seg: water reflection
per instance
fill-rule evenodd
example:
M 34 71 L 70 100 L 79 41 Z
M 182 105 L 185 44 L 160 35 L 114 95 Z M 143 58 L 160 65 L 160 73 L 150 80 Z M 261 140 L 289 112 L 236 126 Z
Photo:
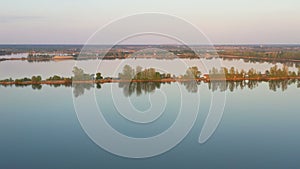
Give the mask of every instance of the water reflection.
M 242 81 L 227 81 L 226 83 L 217 81 L 212 82 L 208 83 L 208 88 L 214 92 L 215 91 L 219 91 L 223 92 L 229 90 L 227 91 L 233 92 L 238 89 L 240 89 L 242 90 L 247 88 L 251 90 L 252 90 L 258 87 L 260 83 L 268 83 L 269 85 L 269 89 L 273 91 L 275 91 L 279 90 L 283 91 L 287 90 L 290 85 L 298 83 L 297 84 L 297 88 L 300 88 L 300 80 L 292 79 L 288 80 L 274 80 L 266 82 L 262 81 L 257 81 L 253 80 L 249 81 L 246 80 Z
M 139 96 L 144 93 L 145 94 L 154 92 L 155 90 L 160 88 L 161 84 L 161 82 L 131 82 L 125 83 L 119 83 L 119 88 L 123 88 L 123 92 L 124 96 L 128 97 L 135 93 L 136 93 L 137 96 Z
M 258 87 L 260 83 L 268 83 L 269 85 L 269 89 L 273 91 L 281 90 L 283 91 L 287 90 L 289 86 L 293 84 L 297 84 L 297 88 L 300 88 L 300 80 L 292 79 L 290 80 L 275 80 L 266 82 L 260 81 L 253 81 L 255 80 L 249 81 L 246 80 L 242 81 L 226 81 L 228 82 L 220 81 L 212 81 L 208 83 L 207 82 L 208 87 L 212 92 L 219 91 L 223 92 L 228 91 L 233 92 L 238 89 L 242 90 L 244 89 L 248 89 L 252 90 Z M 133 82 L 131 83 L 119 83 L 119 88 L 123 88 L 123 92 L 126 97 L 130 96 L 135 93 L 138 96 L 142 94 L 145 94 L 150 93 L 155 91 L 155 90 L 160 88 L 162 83 L 158 82 Z M 184 81 L 186 82 L 181 82 L 178 84 L 184 85 L 187 91 L 191 93 L 197 93 L 198 91 L 199 85 L 201 85 L 201 82 L 193 81 Z
M 73 93 L 75 97 L 80 97 L 78 96 L 84 95 L 85 90 L 91 90 L 89 89 L 94 88 L 94 84 L 92 83 L 73 83 L 72 88 L 73 86 Z M 98 89 L 98 84 L 97 87 Z M 101 86 L 100 87 L 101 89 Z
M 273 91 L 278 91 L 276 90 L 281 89 L 283 91 L 287 90 L 289 85 L 293 84 L 297 82 L 297 86 L 298 88 L 300 87 L 299 84 L 300 80 L 291 79 L 293 80 L 289 80 L 275 81 L 270 81 L 269 84 L 269 89 Z
M 258 86 L 258 83 L 262 82 L 260 81 L 250 81 L 245 80 L 241 81 L 229 81 L 225 82 L 219 81 L 213 81 L 209 83 L 208 84 L 209 89 L 213 91 L 219 91 L 223 92 L 228 90 L 232 92 L 237 89 L 242 89 L 246 88 L 253 89 Z
M 42 85 L 40 84 L 32 84 L 32 89 L 37 90 L 41 90 L 42 89 Z
M 202 82 L 198 82 L 194 80 L 190 80 L 192 81 L 185 81 L 180 83 L 183 85 L 184 85 L 188 92 L 193 93 L 197 93 L 198 91 L 198 85 L 202 84 L 200 83 Z
M 213 92 L 218 91 L 224 92 L 225 91 L 235 92 L 233 91 L 238 90 L 248 89 L 252 90 L 258 87 L 262 83 L 268 83 L 269 90 L 276 91 L 280 90 L 283 91 L 287 90 L 290 85 L 296 84 L 296 88 L 300 88 L 300 79 L 291 79 L 289 80 L 283 80 L 261 81 L 257 81 L 253 80 L 249 81 L 245 80 L 241 81 L 226 81 L 228 82 L 220 81 L 212 81 L 207 83 L 208 89 Z M 118 83 L 118 87 L 123 89 L 124 96 L 129 97 L 133 94 L 136 94 L 137 97 L 143 94 L 153 93 L 156 90 L 161 88 L 161 85 L 173 83 L 175 82 L 127 82 L 129 83 L 124 82 L 122 83 Z M 85 94 L 85 90 L 89 90 L 95 87 L 101 90 L 102 87 L 100 83 L 96 84 L 92 83 L 73 83 L 72 85 L 74 97 L 78 97 Z M 189 93 L 197 93 L 200 85 L 204 85 L 207 84 L 203 82 L 199 82 L 191 80 L 191 81 L 178 82 L 178 84 L 183 85 Z M 33 90 L 41 90 L 43 86 L 42 84 L 31 84 L 33 85 L 25 84 L 21 84 L 23 85 L 17 84 L 13 85 L 0 85 L 6 87 L 22 87 L 31 86 Z M 50 84 L 55 88 L 64 86 L 65 87 L 71 87 L 71 84 Z

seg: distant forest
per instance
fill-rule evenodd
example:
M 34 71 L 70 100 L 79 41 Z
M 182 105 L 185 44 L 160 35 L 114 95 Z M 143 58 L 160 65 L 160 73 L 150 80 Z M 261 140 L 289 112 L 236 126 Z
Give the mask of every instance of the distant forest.
M 221 58 L 235 58 L 248 59 L 258 61 L 262 60 L 267 61 L 276 61 L 280 62 L 285 61 L 293 61 L 300 62 L 300 45 L 218 45 L 214 46 L 210 45 L 196 45 L 192 46 L 182 45 L 118 45 L 114 46 L 104 45 L 89 46 L 77 45 L 0 45 L 0 55 L 8 55 L 16 53 L 29 53 L 28 57 L 31 61 L 35 59 L 32 54 L 33 52 L 35 57 L 39 56 L 37 61 L 44 61 L 40 59 L 49 59 L 46 54 L 56 53 L 74 56 L 75 60 L 80 54 L 80 59 L 89 58 L 123 59 L 129 57 L 138 57 L 134 54 L 146 49 L 153 49 L 143 52 L 144 57 L 153 57 L 162 59 L 173 58 L 199 58 L 203 57 L 208 58 L 214 57 L 218 54 Z

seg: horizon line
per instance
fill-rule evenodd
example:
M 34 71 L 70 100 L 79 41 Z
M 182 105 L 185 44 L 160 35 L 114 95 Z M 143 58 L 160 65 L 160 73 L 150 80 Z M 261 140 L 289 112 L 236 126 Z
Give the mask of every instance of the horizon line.
M 226 45 L 230 46 L 231 45 L 235 46 L 233 45 L 300 45 L 300 43 L 214 43 L 210 44 L 190 44 L 186 46 L 192 45 L 190 46 L 205 45 L 215 45 L 219 46 L 224 45 L 224 46 Z M 0 43 L 0 45 L 80 45 L 84 46 L 89 45 L 96 45 L 111 46 L 115 46 L 114 44 L 92 44 L 74 43 L 38 43 L 40 44 L 36 43 Z M 126 45 L 131 46 L 129 45 L 136 46 L 140 46 L 153 45 L 157 46 L 158 45 L 170 45 L 175 46 L 186 45 L 184 44 L 150 44 L 144 43 L 146 44 L 120 44 L 116 46 L 126 46 Z

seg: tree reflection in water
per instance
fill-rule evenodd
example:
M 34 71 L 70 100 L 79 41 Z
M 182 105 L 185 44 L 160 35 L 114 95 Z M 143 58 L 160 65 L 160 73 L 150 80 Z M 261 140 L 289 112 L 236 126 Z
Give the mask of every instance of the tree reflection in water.
M 75 97 L 79 97 L 79 96 L 83 95 L 85 90 L 89 90 L 94 87 L 94 84 L 92 83 L 73 83 L 73 93 Z M 97 88 L 99 87 L 97 84 Z M 101 86 L 100 87 L 101 89 Z
M 135 93 L 138 97 L 143 94 L 151 93 L 155 92 L 156 89 L 160 89 L 161 84 L 166 84 L 163 82 L 124 82 L 118 84 L 119 88 L 123 88 L 123 92 L 124 96 L 128 97 Z M 247 81 L 242 81 L 212 81 L 208 83 L 209 90 L 213 91 L 219 91 L 223 92 L 228 90 L 233 92 L 238 89 L 244 90 L 243 89 L 247 88 L 252 90 L 259 86 L 260 83 L 263 83 L 263 81 Z M 297 88 L 300 88 L 300 80 L 293 79 L 289 80 L 274 80 L 265 82 L 269 84 L 269 90 L 276 91 L 280 89 L 283 91 L 287 90 L 289 85 L 297 84 Z M 74 96 L 77 97 L 84 94 L 84 90 L 89 90 L 94 87 L 94 84 L 89 83 L 77 84 L 73 84 L 74 90 Z M 202 83 L 195 81 L 186 81 L 184 82 L 180 82 L 180 84 L 185 86 L 186 90 L 191 93 L 195 93 L 198 92 L 198 87 Z M 101 90 L 101 85 L 96 83 L 97 88 Z
M 227 83 L 226 83 L 223 81 L 212 81 L 208 83 L 208 86 L 209 90 L 216 91 L 219 89 L 221 92 L 226 91 L 227 87 Z
M 180 83 L 183 84 L 187 90 L 188 92 L 193 93 L 197 93 L 198 91 L 198 85 L 202 84 L 200 83 L 202 82 L 198 82 L 194 80 L 190 80 L 192 81 L 185 81 Z
M 124 83 L 119 83 L 119 87 L 122 88 L 123 88 L 123 92 L 126 97 L 128 97 L 132 95 L 134 93 L 136 93 L 137 96 L 141 95 L 143 93 L 145 94 L 154 92 L 156 90 L 154 89 L 159 89 L 161 85 L 161 82 L 122 82 Z
M 32 84 L 32 89 L 35 90 L 41 90 L 42 89 L 42 85 L 40 84 Z
M 232 92 L 236 90 L 237 89 L 244 89 L 246 88 L 251 89 L 251 90 L 256 88 L 261 83 L 263 83 L 263 81 L 253 81 L 255 80 L 248 81 L 244 80 L 246 81 L 230 81 L 224 82 L 216 81 L 212 81 L 209 83 L 208 84 L 209 89 L 213 91 L 213 92 L 218 90 L 222 92 L 228 90 Z M 290 80 L 272 80 L 267 82 L 265 82 L 269 84 L 269 89 L 273 91 L 278 91 L 276 90 L 280 89 L 283 91 L 287 90 L 289 85 L 291 85 L 297 83 L 297 88 L 300 88 L 300 80 L 292 79 Z
M 287 90 L 288 86 L 297 82 L 297 86 L 298 88 L 300 87 L 299 84 L 299 80 L 291 79 L 293 80 L 289 80 L 273 81 L 269 81 L 269 89 L 275 91 L 276 91 L 281 88 L 282 92 L 283 91 Z
M 254 89 L 259 86 L 260 83 L 268 83 L 269 90 L 276 91 L 280 90 L 283 91 L 287 90 L 289 85 L 296 84 L 296 88 L 300 88 L 300 79 L 292 79 L 288 80 L 282 80 L 260 81 L 255 81 L 253 80 L 249 81 L 243 80 L 245 81 L 226 81 L 228 82 L 220 81 L 212 81 L 207 83 L 209 90 L 213 91 L 219 91 L 223 92 L 229 90 L 231 93 L 238 89 L 242 90 L 246 88 L 250 89 Z M 118 83 L 119 88 L 123 88 L 123 92 L 126 97 L 131 96 L 134 92 L 138 96 L 149 93 L 153 93 L 156 89 L 160 89 L 161 84 L 170 83 L 172 82 L 124 82 L 122 83 Z M 85 90 L 89 90 L 95 86 L 97 89 L 101 89 L 101 84 L 87 83 L 73 83 L 72 87 L 74 88 L 73 93 L 76 98 L 84 94 Z M 194 81 L 185 81 L 178 84 L 184 85 L 187 91 L 191 93 L 195 93 L 198 92 L 198 88 L 201 84 L 201 82 Z M 32 84 L 32 89 L 37 90 L 41 90 L 43 85 L 39 84 Z M 64 86 L 69 87 L 69 84 L 53 84 L 49 86 L 57 87 Z M 15 84 L 16 87 L 23 87 L 30 86 L 29 84 Z M 0 85 L 5 87 L 10 86 L 10 87 L 13 85 Z

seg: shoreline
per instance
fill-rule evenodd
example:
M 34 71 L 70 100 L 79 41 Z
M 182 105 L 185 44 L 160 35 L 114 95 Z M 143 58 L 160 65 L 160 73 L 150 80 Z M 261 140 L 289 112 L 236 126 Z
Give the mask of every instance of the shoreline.
M 0 58 L 0 62 L 3 61 L 57 61 L 72 60 L 76 60 L 73 58 L 39 58 L 35 59 L 25 58 Z
M 300 80 L 300 76 L 294 76 L 292 77 L 266 77 L 246 78 L 214 78 L 206 79 L 208 78 L 187 79 L 172 79 L 174 78 L 155 80 L 134 80 L 136 79 L 130 80 L 112 79 L 92 80 L 74 81 L 66 80 L 62 80 L 50 81 L 44 80 L 37 82 L 32 81 L 18 82 L 13 81 L 11 82 L 0 82 L 0 85 L 6 86 L 7 85 L 62 85 L 83 84 L 94 84 L 115 83 L 139 83 L 139 82 L 143 83 L 152 82 L 164 83 L 183 82 L 192 82 L 194 81 L 199 82 L 203 82 L 208 83 L 212 81 L 223 81 L 236 82 L 248 80 L 251 81 L 268 81 L 289 80 Z
M 300 62 L 300 60 L 298 59 L 280 58 L 270 58 L 264 57 L 246 56 L 227 55 L 222 54 L 218 54 L 219 58 L 224 59 L 255 59 L 259 61 L 272 62 L 272 61 L 283 62 L 293 62 L 297 63 Z M 0 62 L 3 61 L 56 61 L 73 60 L 77 60 L 74 58 L 33 58 L 26 58 L 22 57 L 24 58 L 0 58 Z M 91 58 L 81 58 L 85 60 L 90 60 L 101 59 L 101 58 L 93 57 L 89 57 Z M 102 58 L 104 60 L 108 60 L 123 59 L 127 59 L 125 58 L 111 58 L 107 57 L 109 58 Z M 189 59 L 186 57 L 179 58 L 181 57 L 176 57 L 174 58 L 167 58 L 170 59 Z M 202 58 L 188 58 L 190 59 L 200 59 Z M 159 59 L 165 59 L 163 58 L 156 58 Z M 149 58 L 147 57 L 143 58 L 145 59 Z
M 229 55 L 219 54 L 219 57 L 223 59 L 223 58 L 226 59 L 256 59 L 260 61 L 273 62 L 271 61 L 282 62 L 298 62 L 296 63 L 300 62 L 300 60 L 296 59 L 282 58 L 272 58 L 262 57 L 246 56 L 241 56 Z

